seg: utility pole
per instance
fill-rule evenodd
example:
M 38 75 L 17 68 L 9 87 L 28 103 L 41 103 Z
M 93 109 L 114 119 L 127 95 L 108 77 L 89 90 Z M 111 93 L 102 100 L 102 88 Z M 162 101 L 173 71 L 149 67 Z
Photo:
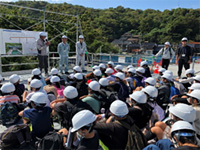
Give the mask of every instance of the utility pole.
M 44 27 L 43 31 L 45 32 L 45 21 L 46 23 L 45 18 L 45 6 L 43 9 L 43 29 Z
M 76 38 L 76 43 L 78 40 L 78 32 L 79 34 L 78 29 L 79 31 L 78 20 L 79 22 L 78 13 L 76 17 L 77 17 L 77 22 L 76 27 L 77 25 Z

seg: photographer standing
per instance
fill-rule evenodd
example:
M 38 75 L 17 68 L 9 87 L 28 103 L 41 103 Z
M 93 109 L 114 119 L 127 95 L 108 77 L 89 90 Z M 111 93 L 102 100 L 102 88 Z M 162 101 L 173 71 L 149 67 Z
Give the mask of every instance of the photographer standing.
M 162 55 L 162 68 L 165 68 L 167 70 L 170 63 L 170 59 L 171 60 L 174 58 L 175 54 L 175 53 L 171 47 L 169 46 L 171 46 L 169 42 L 165 42 L 164 47 L 165 48 L 163 48 L 155 55 L 156 57 Z
M 37 41 L 38 58 L 39 60 L 39 67 L 42 73 L 42 69 L 44 68 L 45 72 L 45 76 L 49 75 L 48 74 L 48 61 L 47 48 L 50 44 L 50 42 L 46 39 L 45 39 L 47 35 L 45 32 L 41 32 L 39 35 L 40 37 Z

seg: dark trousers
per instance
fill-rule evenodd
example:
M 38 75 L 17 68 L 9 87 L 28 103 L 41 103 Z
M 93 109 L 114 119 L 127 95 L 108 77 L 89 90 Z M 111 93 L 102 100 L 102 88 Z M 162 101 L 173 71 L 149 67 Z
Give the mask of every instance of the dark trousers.
M 170 64 L 170 59 L 162 59 L 162 68 L 166 68 L 164 69 L 168 70 L 169 62 Z
M 42 73 L 42 70 L 44 67 L 45 73 L 48 73 L 48 56 L 46 56 L 38 55 L 39 63 L 39 67 Z
M 183 64 L 185 69 L 186 70 L 190 68 L 190 63 L 189 65 L 188 60 L 184 59 L 179 59 L 178 66 L 178 76 L 180 77 L 182 72 Z

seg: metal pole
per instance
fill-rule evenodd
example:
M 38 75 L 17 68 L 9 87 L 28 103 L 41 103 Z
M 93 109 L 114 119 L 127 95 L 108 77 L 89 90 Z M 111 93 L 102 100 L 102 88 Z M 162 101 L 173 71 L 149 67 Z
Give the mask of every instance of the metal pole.
M 2 64 L 1 53 L 0 56 L 0 74 L 2 74 Z
M 43 27 L 44 29 L 43 29 L 45 33 L 45 22 L 46 22 L 45 19 L 45 6 L 43 9 Z
M 78 23 L 78 19 L 79 17 L 77 13 L 77 22 L 76 27 L 77 25 L 76 38 L 76 42 L 78 41 L 78 37 L 79 31 L 78 33 L 79 28 Z
M 192 69 L 194 69 L 195 58 L 193 58 L 192 61 Z

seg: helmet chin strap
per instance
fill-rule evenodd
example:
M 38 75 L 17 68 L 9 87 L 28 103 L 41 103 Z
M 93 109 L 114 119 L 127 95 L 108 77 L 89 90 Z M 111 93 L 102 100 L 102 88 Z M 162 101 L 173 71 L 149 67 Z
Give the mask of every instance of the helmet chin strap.
M 91 131 L 93 123 L 90 123 L 89 126 L 90 126 L 88 130 L 88 131 L 83 133 L 82 131 L 80 135 L 78 132 L 76 132 L 77 136 L 77 137 L 79 140 L 80 142 L 84 137 L 85 139 L 85 135 Z M 81 136 L 81 134 L 82 134 L 82 135 Z

